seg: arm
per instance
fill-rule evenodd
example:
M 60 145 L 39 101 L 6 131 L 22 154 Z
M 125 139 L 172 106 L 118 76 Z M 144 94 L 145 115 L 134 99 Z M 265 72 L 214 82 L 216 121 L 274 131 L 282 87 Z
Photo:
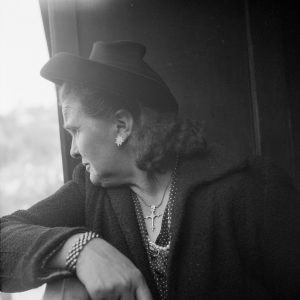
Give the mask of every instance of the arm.
M 33 288 L 51 280 L 60 278 L 72 275 L 67 271 L 59 268 L 47 269 L 42 268 L 43 260 L 53 251 L 63 245 L 66 240 L 75 234 L 86 231 L 84 227 L 84 201 L 85 199 L 83 190 L 84 178 L 81 169 L 78 167 L 74 173 L 74 180 L 67 183 L 53 195 L 38 203 L 27 210 L 18 211 L 8 216 L 1 218 L 1 270 L 0 275 L 1 281 L 0 290 L 7 292 L 14 292 L 21 291 Z M 83 183 L 78 178 L 82 178 Z
M 86 245 L 80 253 L 78 259 L 76 266 L 76 274 L 78 279 L 74 278 L 67 278 L 47 285 L 43 300 L 61 299 L 70 300 L 75 298 L 84 300 L 89 299 L 95 300 L 102 299 L 127 299 L 148 300 L 152 299 L 151 294 L 141 273 L 129 259 L 104 240 L 99 238 L 95 238 Z M 64 245 L 48 263 L 53 267 L 63 268 L 65 264 L 65 259 L 68 252 L 74 243 L 80 235 L 75 235 L 68 239 Z
M 62 279 L 68 276 L 74 276 L 69 271 L 65 270 L 65 261 L 67 253 L 80 233 L 89 230 L 83 227 L 85 223 L 84 216 L 85 184 L 91 184 L 82 180 L 83 176 L 77 175 L 84 172 L 82 168 L 76 168 L 74 180 L 68 183 L 52 196 L 38 203 L 26 211 L 20 211 L 1 219 L 2 224 L 1 239 L 5 242 L 1 242 L 1 290 L 8 292 L 15 292 L 33 288 L 46 282 L 51 282 L 58 279 Z M 138 299 L 151 299 L 151 294 L 141 273 L 130 260 L 115 248 L 103 240 L 99 238 L 87 244 L 81 252 L 77 264 L 77 276 L 80 282 L 75 280 L 76 286 L 85 296 L 87 291 L 92 300 L 104 296 L 116 296 L 117 298 L 121 295 L 130 299 L 132 295 Z M 74 290 L 69 290 L 72 286 L 68 280 L 63 280 L 62 284 L 68 295 L 74 295 Z M 47 261 L 46 268 L 41 267 L 46 257 L 54 251 Z

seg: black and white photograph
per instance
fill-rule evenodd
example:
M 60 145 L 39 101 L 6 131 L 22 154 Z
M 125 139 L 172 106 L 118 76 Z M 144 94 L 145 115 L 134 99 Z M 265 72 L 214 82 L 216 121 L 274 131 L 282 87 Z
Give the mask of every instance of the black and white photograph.
M 299 9 L 291 1 L 275 0 L 0 0 L 0 300 L 300 300 L 300 43 Z

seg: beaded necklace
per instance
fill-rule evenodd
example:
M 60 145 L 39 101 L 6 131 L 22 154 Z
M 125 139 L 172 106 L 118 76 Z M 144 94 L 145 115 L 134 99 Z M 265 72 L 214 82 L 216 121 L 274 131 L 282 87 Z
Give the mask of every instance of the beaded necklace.
M 171 221 L 174 203 L 177 193 L 176 175 L 177 171 L 178 159 L 177 159 L 175 167 L 171 176 L 171 180 L 170 193 L 168 202 L 165 213 L 164 213 L 161 231 L 157 239 L 158 240 L 162 232 L 166 237 L 167 243 L 164 245 L 159 245 L 155 242 L 151 240 L 148 234 L 141 206 L 136 194 L 132 193 L 132 197 L 134 202 L 135 208 L 136 213 L 139 226 L 142 237 L 146 250 L 151 270 L 155 280 L 162 300 L 167 299 L 168 290 L 167 287 L 167 269 L 169 253 L 171 241 L 171 234 L 170 229 L 171 225 Z

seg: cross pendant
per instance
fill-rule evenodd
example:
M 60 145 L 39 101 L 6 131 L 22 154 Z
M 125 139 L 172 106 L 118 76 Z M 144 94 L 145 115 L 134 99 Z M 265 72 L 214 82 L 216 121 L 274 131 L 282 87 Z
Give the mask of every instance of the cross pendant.
M 161 216 L 163 214 L 155 214 L 156 207 L 157 206 L 153 205 L 151 207 L 151 215 L 144 217 L 145 220 L 150 219 L 151 219 L 151 228 L 154 233 L 155 228 L 155 224 L 154 223 L 155 219 Z

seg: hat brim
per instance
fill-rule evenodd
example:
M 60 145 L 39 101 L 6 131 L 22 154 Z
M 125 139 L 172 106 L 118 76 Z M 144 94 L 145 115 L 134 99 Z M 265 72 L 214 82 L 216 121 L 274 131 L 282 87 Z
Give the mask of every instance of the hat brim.
M 124 96 L 128 99 L 139 101 L 146 106 L 162 112 L 178 112 L 178 105 L 174 97 L 171 93 L 167 86 L 163 86 L 156 81 L 144 76 L 110 65 L 105 64 L 76 56 L 69 53 L 58 53 L 49 60 L 43 67 L 40 72 L 41 76 L 59 85 L 66 82 L 86 84 L 118 95 Z

